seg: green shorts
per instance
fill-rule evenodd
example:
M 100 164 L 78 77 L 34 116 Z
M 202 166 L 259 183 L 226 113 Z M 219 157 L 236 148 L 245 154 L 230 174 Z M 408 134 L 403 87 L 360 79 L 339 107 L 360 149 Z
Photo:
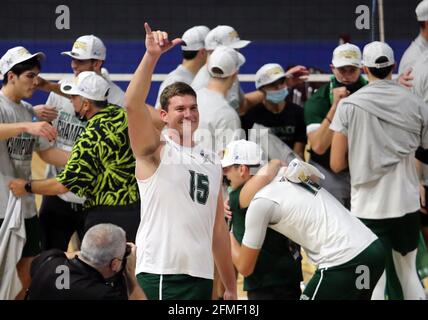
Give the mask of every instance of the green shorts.
M 403 255 L 415 250 L 418 246 L 420 223 L 420 213 L 417 211 L 398 218 L 380 219 L 360 219 L 372 232 L 376 234 L 383 243 L 385 249 L 392 249 L 395 251 L 399 252 Z
M 211 300 L 212 296 L 213 280 L 189 276 L 184 274 L 172 275 L 163 275 L 147 273 L 139 273 L 137 276 L 138 283 L 143 290 L 149 300 Z
M 22 253 L 22 257 L 32 257 L 38 255 L 41 251 L 41 242 L 40 244 L 41 234 L 39 220 L 38 215 L 24 220 L 25 221 L 26 241 Z M 4 220 L 5 219 L 0 219 L 0 227 Z
M 306 287 L 301 297 L 301 300 L 370 300 L 374 289 L 385 268 L 385 251 L 381 241 L 377 239 L 358 255 L 351 260 L 341 265 L 329 268 L 318 269 L 313 276 Z

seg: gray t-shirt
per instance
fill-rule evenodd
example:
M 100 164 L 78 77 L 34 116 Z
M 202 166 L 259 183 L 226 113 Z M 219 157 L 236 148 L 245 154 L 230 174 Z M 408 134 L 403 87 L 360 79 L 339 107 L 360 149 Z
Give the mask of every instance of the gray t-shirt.
M 125 94 L 123 90 L 117 85 L 115 83 L 108 79 L 106 79 L 110 85 L 110 88 L 107 100 L 108 100 L 109 103 L 114 104 L 118 106 L 123 107 L 124 105 L 124 98 Z
M 16 178 L 21 178 L 27 180 L 31 179 L 31 167 L 32 155 L 34 150 L 43 150 L 47 148 L 40 145 L 38 137 L 26 133 L 22 133 L 17 136 L 4 140 L 0 140 L 0 218 L 3 220 L 5 213 L 10 191 L 8 185 L 11 179 Z M 22 101 L 19 105 L 9 99 L 0 91 L 0 124 L 27 122 L 32 122 L 34 115 L 33 108 L 30 104 Z M 36 207 L 35 198 L 33 194 L 22 197 L 22 208 L 24 217 L 29 218 L 35 216 L 37 212 Z
M 228 91 L 226 99 L 231 107 L 238 111 L 239 106 L 244 94 L 242 89 L 240 86 L 238 79 L 236 79 L 232 86 Z M 208 71 L 207 65 L 204 65 L 199 71 L 191 84 L 192 88 L 197 91 L 207 86 L 210 79 L 210 75 Z
M 241 126 L 240 119 L 236 111 L 232 109 L 222 93 L 205 88 L 204 88 L 197 91 L 197 100 L 199 112 L 199 125 L 198 129 L 195 133 L 195 141 L 206 149 L 211 150 L 217 154 L 225 149 L 228 143 L 234 140 L 238 140 L 242 138 Z
M 69 99 L 52 92 L 49 96 L 46 102 L 46 105 L 55 107 L 58 112 L 58 116 L 52 123 L 53 127 L 57 129 L 58 133 L 57 137 L 53 143 L 49 143 L 44 137 L 40 139 L 43 146 L 51 145 L 65 151 L 70 152 L 76 140 L 84 130 L 86 125 L 86 121 L 82 121 L 75 116 L 75 111 L 71 102 Z M 48 164 L 46 170 L 46 178 L 50 178 L 54 177 L 63 170 L 63 167 L 58 167 Z
M 419 60 L 415 64 L 412 73 L 413 78 L 414 78 L 412 82 L 413 86 L 411 91 L 422 98 L 425 103 L 428 104 L 428 49 Z M 422 164 L 422 174 L 423 184 L 428 187 L 428 165 L 423 163 Z
M 421 56 L 424 52 L 428 50 L 428 41 L 426 41 L 420 34 L 411 44 L 406 50 L 403 55 L 400 62 L 399 69 L 399 74 L 401 74 L 411 67 L 413 68 L 416 62 Z
M 187 69 L 182 65 L 180 64 L 179 66 L 168 74 L 166 78 L 161 84 L 159 88 L 157 99 L 155 105 L 156 108 L 160 108 L 160 96 L 165 87 L 172 84 L 176 82 L 183 82 L 189 85 L 191 84 L 193 80 L 195 75 Z

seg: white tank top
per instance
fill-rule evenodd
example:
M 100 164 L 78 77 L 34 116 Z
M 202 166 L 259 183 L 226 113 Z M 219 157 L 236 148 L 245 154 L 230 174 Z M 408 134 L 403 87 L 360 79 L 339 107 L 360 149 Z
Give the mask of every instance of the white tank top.
M 143 180 L 138 180 L 138 184 L 141 198 L 141 220 L 136 238 L 137 252 L 137 274 L 143 272 L 158 274 L 184 274 L 213 280 L 214 268 L 214 262 L 212 252 L 212 238 L 216 212 L 217 200 L 221 182 L 222 172 L 219 158 L 212 152 L 204 150 L 198 146 L 187 148 L 177 144 L 165 136 L 166 143 L 162 150 L 160 165 L 150 178 Z

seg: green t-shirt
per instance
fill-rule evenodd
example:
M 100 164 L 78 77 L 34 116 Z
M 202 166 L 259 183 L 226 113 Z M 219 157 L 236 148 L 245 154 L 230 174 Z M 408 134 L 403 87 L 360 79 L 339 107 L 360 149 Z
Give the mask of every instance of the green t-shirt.
M 253 274 L 244 278 L 244 290 L 246 291 L 269 287 L 283 286 L 286 285 L 300 289 L 300 283 L 302 279 L 301 262 L 300 258 L 294 260 L 290 247 L 290 242 L 288 238 L 268 227 L 265 239 L 258 258 Z M 239 207 L 239 197 L 242 187 L 240 187 L 230 192 L 229 197 L 229 203 L 232 213 L 232 232 L 239 243 L 242 243 L 245 230 L 245 217 L 247 208 L 243 209 Z
M 88 208 L 100 205 L 111 206 L 135 203 L 139 198 L 137 183 L 135 177 L 135 160 L 131 148 L 128 133 L 128 125 L 126 112 L 121 107 L 111 105 L 102 109 L 89 120 L 85 130 L 74 144 L 70 158 L 64 170 L 55 178 L 70 191 L 81 197 L 87 197 L 83 207 Z
M 304 117 L 306 125 L 307 126 L 311 124 L 320 124 L 324 119 L 330 110 L 333 100 L 333 96 L 332 89 L 343 86 L 343 84 L 339 83 L 335 77 L 333 76 L 329 82 L 318 89 L 306 102 L 304 108 Z M 329 161 L 330 163 L 330 147 L 323 155 L 319 155 L 311 151 L 311 159 L 329 170 L 330 168 Z M 361 75 L 357 82 L 347 87 L 351 94 L 353 93 L 368 83 Z

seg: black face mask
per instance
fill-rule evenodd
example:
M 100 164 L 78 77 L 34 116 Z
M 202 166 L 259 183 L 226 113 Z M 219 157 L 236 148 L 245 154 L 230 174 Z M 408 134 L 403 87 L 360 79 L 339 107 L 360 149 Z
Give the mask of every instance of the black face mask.
M 231 182 L 224 174 L 223 179 L 223 184 L 225 184 L 228 188 L 230 186 Z
M 80 110 L 81 112 L 83 107 L 83 103 L 82 101 L 81 107 L 79 111 L 75 111 L 75 115 L 77 119 L 78 118 L 81 121 L 87 121 L 86 116 L 84 115 L 80 115 Z
M 352 93 L 356 91 L 362 87 L 365 83 L 364 84 L 361 75 L 356 82 L 348 85 L 345 85 L 336 80 L 336 82 L 342 86 L 345 86 L 347 90 L 351 92 Z
M 351 92 L 351 93 L 357 91 L 361 86 L 359 79 L 358 81 L 352 84 L 346 85 L 347 90 Z

